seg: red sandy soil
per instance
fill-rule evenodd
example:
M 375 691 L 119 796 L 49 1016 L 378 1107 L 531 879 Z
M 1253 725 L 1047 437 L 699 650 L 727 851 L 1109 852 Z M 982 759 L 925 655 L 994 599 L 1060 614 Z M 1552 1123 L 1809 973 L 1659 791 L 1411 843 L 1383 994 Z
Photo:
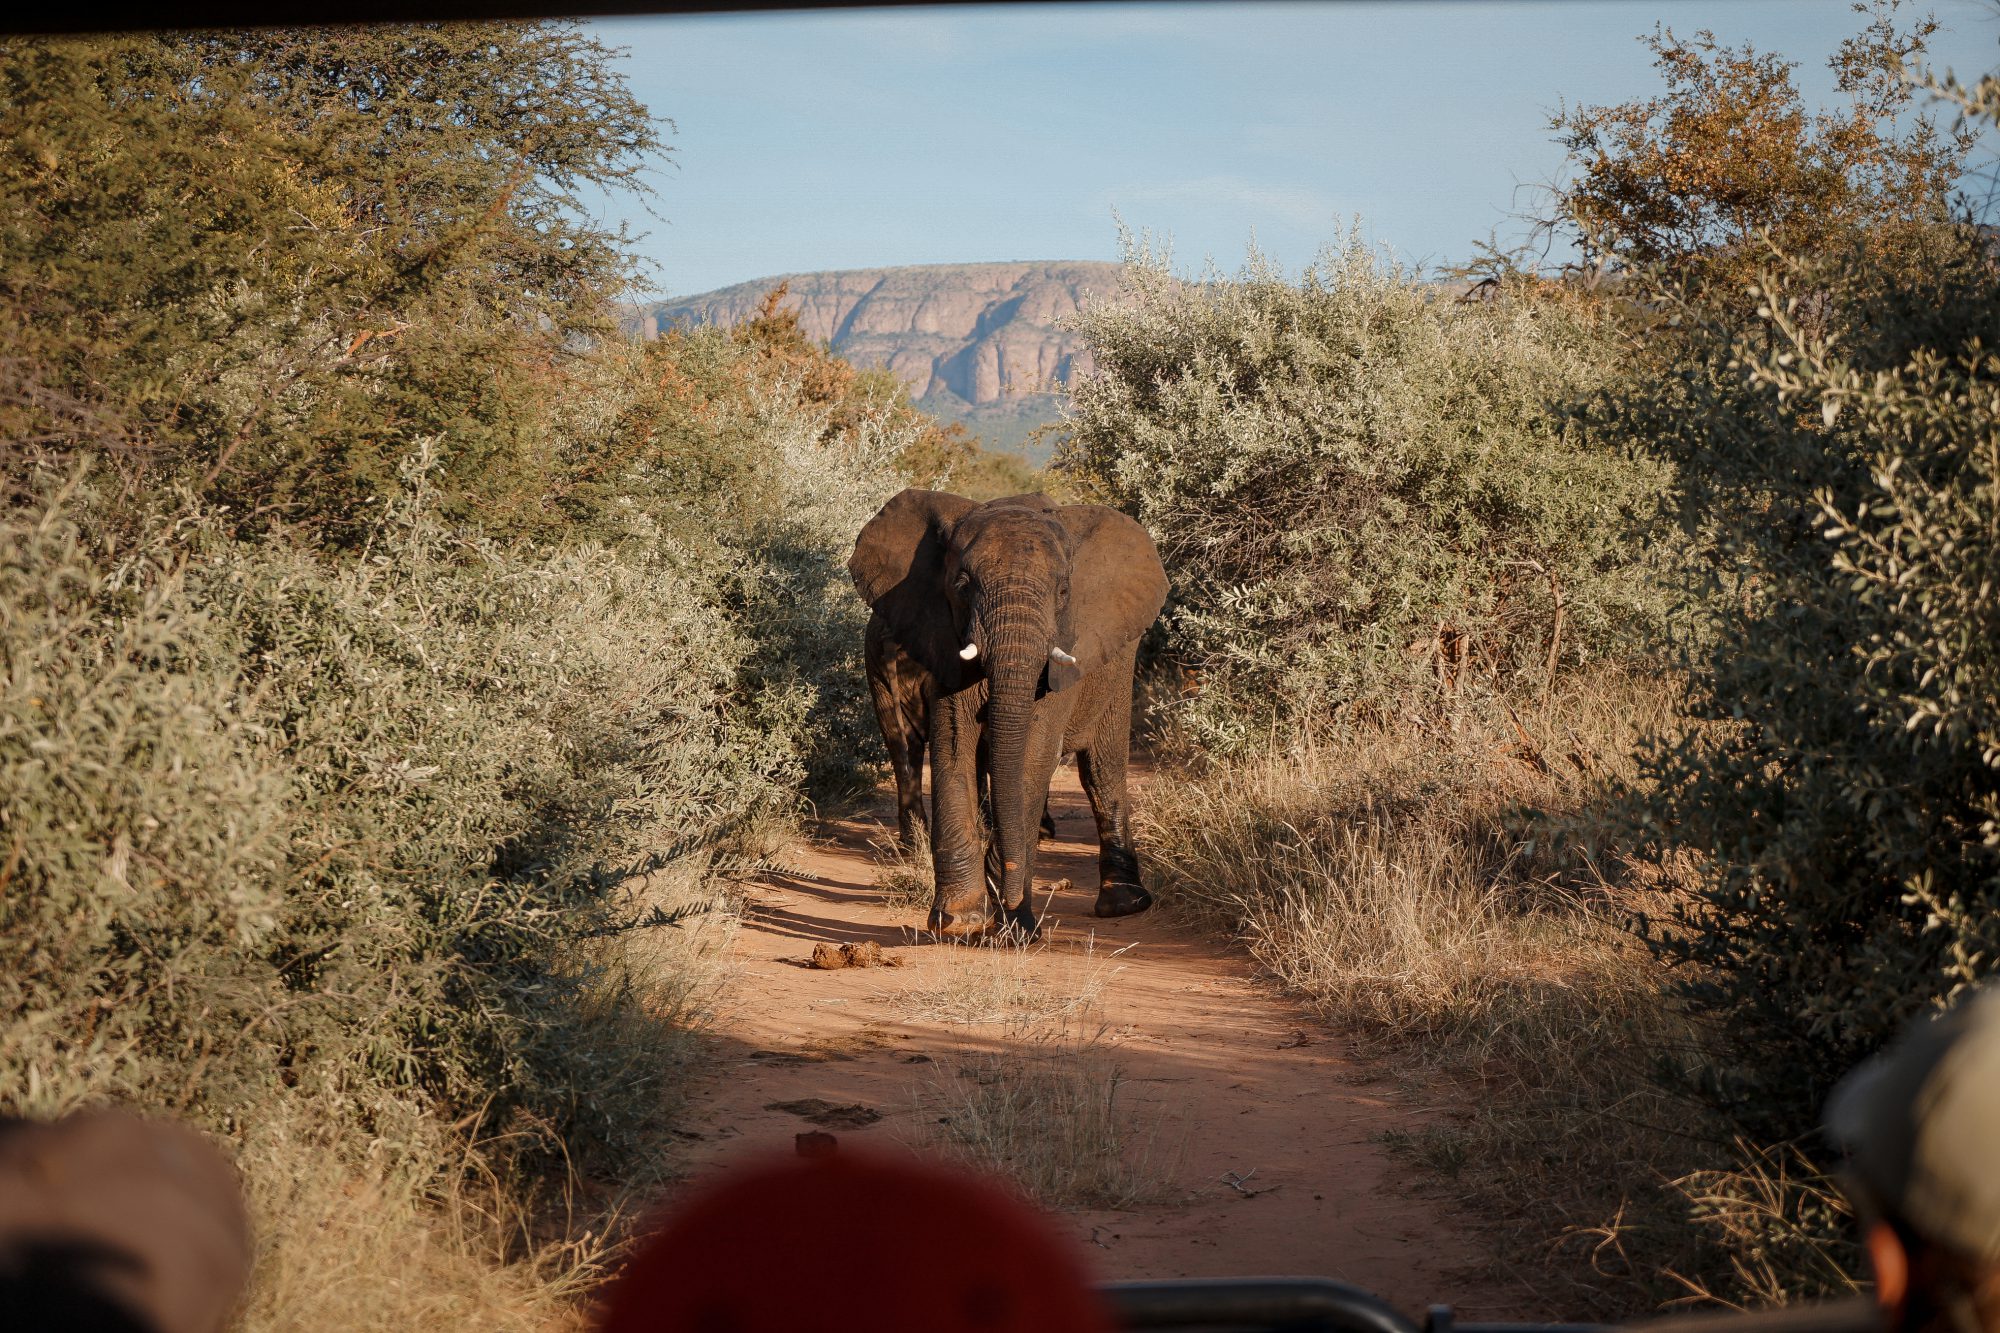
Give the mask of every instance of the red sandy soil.
M 1359 1284 L 1415 1316 L 1436 1301 L 1456 1305 L 1462 1317 L 1532 1318 L 1532 1304 L 1494 1265 L 1447 1199 L 1414 1195 L 1379 1139 L 1385 1130 L 1414 1128 L 1424 1116 L 1353 1058 L 1341 1036 L 1259 983 L 1241 952 L 1167 921 L 1157 912 L 1105 923 L 1089 916 L 1097 879 L 1094 825 L 1072 768 L 1062 769 L 1050 798 L 1061 836 L 1038 853 L 1038 903 L 1052 881 L 1073 880 L 1045 912 L 1045 945 L 1029 963 L 1056 980 L 1108 975 L 1094 1016 L 1125 1079 L 1119 1100 L 1179 1157 L 1170 1202 L 1113 1210 L 1053 1212 L 1101 1279 L 1250 1275 L 1323 1275 Z M 690 1184 L 775 1152 L 792 1152 L 796 1134 L 825 1128 L 843 1143 L 892 1152 L 928 1150 L 935 1108 L 923 1110 L 924 1090 L 955 1055 L 1004 1042 L 1000 1029 L 911 1020 L 897 1002 L 898 993 L 939 982 L 939 970 L 965 964 L 966 951 L 919 938 L 922 912 L 883 902 L 879 846 L 894 826 L 886 796 L 868 809 L 821 822 L 754 885 L 731 951 L 734 970 L 714 1026 L 717 1069 L 696 1092 L 688 1121 Z M 876 943 L 901 966 L 817 971 L 800 965 L 818 943 Z M 771 1104 L 813 1100 L 879 1112 L 880 1119 L 862 1126 L 817 1124 Z

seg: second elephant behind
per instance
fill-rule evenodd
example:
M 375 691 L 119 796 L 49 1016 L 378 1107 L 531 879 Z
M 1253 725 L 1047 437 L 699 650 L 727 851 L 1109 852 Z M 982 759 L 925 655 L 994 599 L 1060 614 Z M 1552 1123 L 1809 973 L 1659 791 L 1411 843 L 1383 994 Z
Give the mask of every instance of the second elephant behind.
M 848 568 L 872 612 L 867 642 L 871 689 L 896 769 L 904 834 L 910 834 L 923 755 L 911 753 L 910 737 L 924 736 L 931 768 L 931 837 L 935 886 L 929 924 L 938 934 L 967 936 L 1008 923 L 1032 931 L 1033 859 L 1051 778 L 1062 756 L 1074 755 L 1097 822 L 1100 846 L 1099 916 L 1126 916 L 1150 906 L 1132 840 L 1128 769 L 1133 679 L 1138 641 L 1164 605 L 1168 581 L 1145 528 L 1120 512 L 1096 505 L 1061 505 L 1038 493 L 979 504 L 956 494 L 912 488 L 893 497 L 862 530 Z M 985 846 L 979 813 L 982 778 L 991 803 L 993 839 Z

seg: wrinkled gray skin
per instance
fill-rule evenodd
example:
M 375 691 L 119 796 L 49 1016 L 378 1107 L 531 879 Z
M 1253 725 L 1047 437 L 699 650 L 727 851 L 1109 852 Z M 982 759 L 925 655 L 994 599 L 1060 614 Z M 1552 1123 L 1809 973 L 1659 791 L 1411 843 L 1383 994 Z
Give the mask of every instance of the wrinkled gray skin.
M 926 728 L 932 779 L 930 824 L 935 880 L 930 929 L 946 936 L 972 935 L 1006 925 L 1035 929 L 1031 894 L 1035 847 L 1054 767 L 1072 753 L 1098 824 L 1100 851 L 1099 917 L 1124 916 L 1149 907 L 1132 841 L 1127 775 L 1133 674 L 1139 638 L 1160 612 L 1167 590 L 1165 574 L 1145 529 L 1122 513 L 1095 505 L 1059 505 L 1039 494 L 978 503 L 953 494 L 912 488 L 891 499 L 861 532 L 848 568 L 873 611 L 868 640 L 871 684 L 896 766 L 906 835 L 919 815 L 922 749 L 908 744 L 915 731 Z M 982 777 L 992 812 L 992 841 L 984 847 L 979 816 Z M 912 688 L 923 707 L 908 705 Z
M 929 742 L 932 677 L 891 635 L 880 612 L 871 615 L 865 632 L 864 655 L 873 702 L 897 787 L 898 842 L 906 852 L 917 848 L 919 831 L 928 831 L 928 812 L 924 801 L 923 772 Z M 1045 808 L 1040 829 L 1042 839 L 1054 839 L 1058 833 L 1052 816 Z M 982 792 L 986 788 L 987 777 L 983 767 L 978 777 Z

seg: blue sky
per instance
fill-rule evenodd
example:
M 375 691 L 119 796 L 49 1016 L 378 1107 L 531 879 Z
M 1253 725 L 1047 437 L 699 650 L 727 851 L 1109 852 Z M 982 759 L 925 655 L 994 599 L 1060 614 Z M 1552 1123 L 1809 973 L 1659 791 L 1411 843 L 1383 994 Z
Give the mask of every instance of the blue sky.
M 625 199 L 606 200 L 605 213 L 642 229 L 658 292 L 678 296 L 788 271 L 976 260 L 1118 258 L 1118 222 L 1170 239 L 1177 268 L 1237 267 L 1250 243 L 1294 272 L 1357 217 L 1369 238 L 1405 260 L 1435 265 L 1464 258 L 1489 232 L 1518 237 L 1516 214 L 1563 165 L 1546 123 L 1561 102 L 1618 102 L 1659 89 L 1648 52 L 1634 39 L 1659 20 L 1684 33 L 1701 28 L 1794 58 L 1809 97 L 1834 96 L 1824 59 L 1858 23 L 1847 0 L 1352 0 L 1342 3 L 1001 6 L 603 20 L 590 25 L 609 44 L 629 48 L 623 68 L 648 106 L 677 125 L 650 216 Z M 1934 64 L 1972 76 L 2000 65 L 2000 12 L 1987 0 L 1935 0 Z

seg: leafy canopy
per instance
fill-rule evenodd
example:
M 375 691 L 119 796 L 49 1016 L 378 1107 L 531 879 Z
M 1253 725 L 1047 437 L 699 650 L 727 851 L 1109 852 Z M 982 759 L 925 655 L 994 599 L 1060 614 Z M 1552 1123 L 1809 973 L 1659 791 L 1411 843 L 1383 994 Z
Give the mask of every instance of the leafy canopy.
M 1895 22 L 1899 0 L 1854 6 L 1868 21 L 1829 61 L 1847 105 L 1831 112 L 1808 109 L 1792 79 L 1796 64 L 1749 46 L 1728 47 L 1705 29 L 1686 39 L 1663 26 L 1641 39 L 1652 52 L 1666 89 L 1656 96 L 1608 106 L 1566 108 L 1551 121 L 1576 171 L 1555 202 L 1589 259 L 1625 266 L 1680 264 L 1690 271 L 1741 283 L 1753 277 L 1767 244 L 1789 254 L 1822 254 L 1840 238 L 1864 231 L 1885 242 L 1910 226 L 1941 221 L 1972 138 L 1964 129 L 1946 130 L 1914 105 L 1914 89 L 1905 75 L 1938 25 L 1929 17 L 1903 28 Z
M 117 444 L 131 482 L 179 481 L 249 517 L 308 525 L 338 539 L 357 538 L 382 511 L 410 436 L 451 434 L 445 489 L 456 511 L 498 528 L 532 521 L 534 481 L 552 467 L 542 431 L 547 401 L 584 335 L 609 328 L 607 301 L 632 275 L 620 235 L 592 219 L 576 193 L 584 186 L 636 186 L 648 157 L 662 150 L 658 128 L 609 62 L 612 53 L 570 24 L 362 27 L 6 42 L 0 53 L 0 136 L 21 149 L 0 162 L 0 340 L 11 352 L 0 374 L 0 435 L 32 460 Z

